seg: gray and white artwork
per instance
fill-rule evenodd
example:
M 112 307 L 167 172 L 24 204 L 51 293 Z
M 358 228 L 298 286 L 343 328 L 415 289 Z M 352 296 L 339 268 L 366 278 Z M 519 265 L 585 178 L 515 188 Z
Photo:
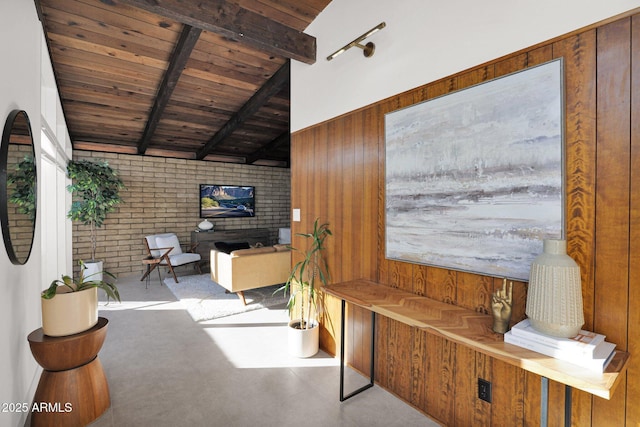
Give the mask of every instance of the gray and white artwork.
M 561 59 L 550 62 L 387 114 L 385 118 L 386 150 L 385 184 L 386 236 L 386 258 L 527 281 L 531 263 L 541 251 L 544 238 L 563 238 L 563 96 Z

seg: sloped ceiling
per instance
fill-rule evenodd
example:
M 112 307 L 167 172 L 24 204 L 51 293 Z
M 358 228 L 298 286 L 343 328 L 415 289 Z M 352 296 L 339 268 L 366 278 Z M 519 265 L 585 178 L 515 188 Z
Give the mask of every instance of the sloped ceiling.
M 48 44 L 64 112 L 74 149 L 289 167 L 289 62 L 291 58 L 307 63 L 315 62 L 315 38 L 302 32 L 327 5 L 330 0 L 231 0 L 227 1 L 145 0 L 36 0 Z

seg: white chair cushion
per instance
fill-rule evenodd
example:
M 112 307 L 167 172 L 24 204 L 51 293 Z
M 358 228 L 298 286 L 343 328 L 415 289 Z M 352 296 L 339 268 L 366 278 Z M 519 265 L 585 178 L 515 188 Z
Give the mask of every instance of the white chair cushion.
M 201 261 L 201 255 L 197 253 L 180 253 L 182 254 L 172 255 L 169 256 L 171 264 L 174 267 L 194 262 Z M 164 260 L 159 264 L 166 265 L 166 262 Z
M 155 250 L 153 249 L 159 247 L 157 243 L 156 242 L 156 235 L 151 235 L 149 236 L 145 236 L 145 238 L 150 249 L 151 255 L 152 257 L 157 258 L 161 256 L 163 252 L 159 250 Z
M 155 248 L 168 247 L 166 246 L 162 246 L 156 239 L 167 239 L 173 237 L 178 238 L 174 233 L 161 233 L 163 234 L 149 235 L 144 237 L 147 241 L 148 245 L 151 250 L 151 255 L 156 258 L 164 254 L 167 250 L 154 250 Z
M 165 248 L 174 247 L 168 255 L 171 256 L 182 254 L 182 250 L 178 238 L 175 234 L 171 234 L 167 235 L 158 235 L 156 238 L 157 247 L 161 248 Z

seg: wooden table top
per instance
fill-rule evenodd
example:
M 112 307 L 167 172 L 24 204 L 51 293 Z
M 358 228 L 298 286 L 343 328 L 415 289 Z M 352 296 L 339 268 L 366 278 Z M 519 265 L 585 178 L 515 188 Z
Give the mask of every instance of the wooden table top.
M 86 331 L 71 335 L 58 337 L 53 337 L 45 335 L 42 328 L 35 330 L 28 335 L 28 341 L 33 355 L 36 360 L 45 370 L 54 371 L 61 371 L 74 368 L 85 364 L 94 359 L 100 350 L 105 340 L 107 331 L 108 319 L 102 317 L 98 317 L 97 325 Z
M 606 399 L 610 399 L 616 387 L 622 379 L 629 360 L 629 353 L 618 350 L 604 373 L 593 372 L 579 366 L 513 345 L 505 343 L 502 335 L 492 332 L 493 320 L 491 316 L 441 302 L 366 280 L 356 280 L 322 287 L 323 292 L 382 315 L 466 346 L 474 350 L 516 366 L 528 371 Z

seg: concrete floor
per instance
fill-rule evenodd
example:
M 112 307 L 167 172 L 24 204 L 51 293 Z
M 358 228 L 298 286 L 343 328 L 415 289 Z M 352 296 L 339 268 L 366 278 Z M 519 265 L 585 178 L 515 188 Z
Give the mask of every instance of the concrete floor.
M 100 304 L 100 315 L 109 319 L 107 339 L 99 355 L 109 382 L 112 406 L 91 425 L 95 427 L 150 426 L 240 426 L 293 426 L 316 427 L 339 426 L 438 426 L 432 420 L 377 386 L 344 402 L 339 402 L 339 361 L 322 352 L 310 359 L 298 359 L 288 356 L 286 349 L 287 314 L 283 308 L 262 309 L 215 320 L 195 323 L 166 286 L 160 284 L 155 273 L 148 289 L 138 276 L 120 277 L 118 284 L 123 303 Z M 345 393 L 366 383 L 366 379 L 349 371 Z

